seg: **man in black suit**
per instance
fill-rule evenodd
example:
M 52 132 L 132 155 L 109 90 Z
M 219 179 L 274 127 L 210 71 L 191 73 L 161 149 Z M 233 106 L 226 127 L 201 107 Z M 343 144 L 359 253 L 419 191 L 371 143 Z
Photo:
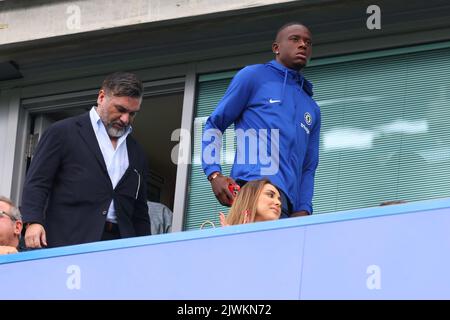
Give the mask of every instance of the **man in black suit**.
M 21 209 L 26 229 L 25 236 L 25 245 L 30 248 L 51 247 L 146 235 L 150 235 L 150 223 L 146 198 L 146 187 L 147 163 L 144 151 L 130 135 L 131 125 L 140 107 L 142 101 L 143 87 L 141 81 L 134 74 L 120 72 L 109 75 L 104 81 L 98 95 L 97 106 L 92 108 L 89 113 L 59 121 L 48 128 L 41 138 L 26 177 Z

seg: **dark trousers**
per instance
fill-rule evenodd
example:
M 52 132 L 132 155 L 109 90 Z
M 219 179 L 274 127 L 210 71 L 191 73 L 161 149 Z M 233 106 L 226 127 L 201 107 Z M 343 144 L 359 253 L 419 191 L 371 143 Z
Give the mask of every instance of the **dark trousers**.
M 120 239 L 120 233 L 119 228 L 117 224 L 106 221 L 103 233 L 101 240 L 103 241 L 110 240 Z
M 285 193 L 281 190 L 282 189 L 276 188 L 279 190 L 281 198 L 282 205 L 281 206 L 281 212 L 280 219 L 287 218 L 289 218 L 292 213 L 292 205 Z M 236 182 L 240 187 L 243 187 L 247 182 L 248 181 L 238 179 Z

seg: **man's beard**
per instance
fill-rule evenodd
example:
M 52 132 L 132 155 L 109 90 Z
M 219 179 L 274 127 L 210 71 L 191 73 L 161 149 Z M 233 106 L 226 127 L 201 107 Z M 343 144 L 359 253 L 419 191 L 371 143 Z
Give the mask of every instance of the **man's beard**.
M 130 126 L 130 125 L 124 127 L 120 129 L 113 127 L 114 123 L 115 122 L 113 122 L 108 124 L 105 126 L 108 134 L 111 138 L 119 138 L 125 134 Z

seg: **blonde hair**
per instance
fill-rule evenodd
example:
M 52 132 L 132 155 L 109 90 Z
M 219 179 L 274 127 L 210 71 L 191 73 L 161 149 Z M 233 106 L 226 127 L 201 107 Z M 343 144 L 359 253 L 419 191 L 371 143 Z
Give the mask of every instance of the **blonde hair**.
M 257 203 L 260 195 L 265 185 L 268 184 L 274 185 L 266 178 L 262 178 L 264 179 L 255 180 L 247 182 L 241 189 L 238 194 L 233 203 L 226 218 L 226 224 L 231 225 L 242 224 L 248 222 L 254 222 L 256 214 L 257 208 Z

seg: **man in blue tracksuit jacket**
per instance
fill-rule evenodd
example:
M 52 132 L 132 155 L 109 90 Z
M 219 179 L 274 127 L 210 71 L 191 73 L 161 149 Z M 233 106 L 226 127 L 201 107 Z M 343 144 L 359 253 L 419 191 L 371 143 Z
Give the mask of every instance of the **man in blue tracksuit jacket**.
M 241 185 L 247 181 L 266 177 L 282 191 L 282 217 L 313 214 L 312 201 L 314 186 L 314 178 L 319 156 L 319 140 L 321 120 L 320 109 L 312 97 L 312 86 L 300 72 L 312 55 L 311 32 L 301 23 L 289 23 L 281 27 L 272 46 L 276 59 L 268 63 L 248 66 L 237 73 L 216 109 L 207 120 L 203 136 L 202 153 L 202 165 L 205 173 L 211 183 L 214 194 L 222 205 L 230 205 L 234 196 L 227 187 L 236 181 Z M 233 122 L 236 127 L 237 150 L 230 178 L 221 175 L 220 158 L 221 135 Z

